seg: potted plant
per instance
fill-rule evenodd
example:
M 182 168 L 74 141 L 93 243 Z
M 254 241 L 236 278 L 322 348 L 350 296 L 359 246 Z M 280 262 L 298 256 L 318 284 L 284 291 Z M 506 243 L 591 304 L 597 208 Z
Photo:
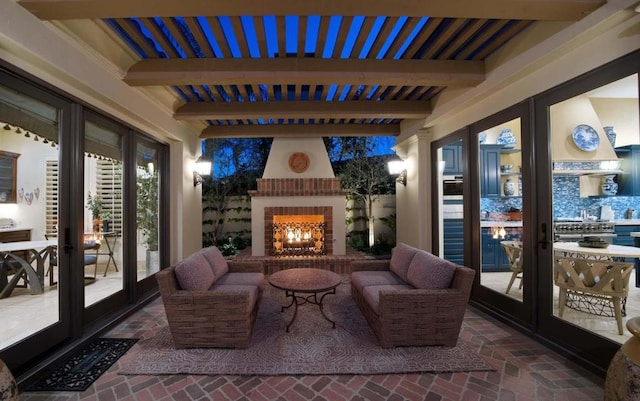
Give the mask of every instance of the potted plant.
M 101 211 L 99 215 L 100 218 L 102 223 L 102 228 L 104 232 L 109 232 L 110 230 L 110 219 L 111 213 L 108 211 Z
M 145 170 L 144 173 L 138 175 L 137 180 L 137 216 L 136 220 L 138 229 L 141 230 L 144 237 L 144 242 L 147 249 L 147 267 L 148 271 L 156 271 L 158 262 L 158 216 L 159 212 L 158 208 L 159 204 L 158 191 L 158 177 L 156 172 Z
M 91 211 L 91 213 L 93 220 L 93 232 L 100 232 L 101 217 L 100 216 L 103 205 L 99 195 L 92 196 L 89 190 L 87 198 L 86 208 Z

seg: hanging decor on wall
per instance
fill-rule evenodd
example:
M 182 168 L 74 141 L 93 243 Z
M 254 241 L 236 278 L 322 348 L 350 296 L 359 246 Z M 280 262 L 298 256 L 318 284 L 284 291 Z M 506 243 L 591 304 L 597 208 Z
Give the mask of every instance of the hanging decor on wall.
M 27 204 L 30 205 L 31 205 L 34 197 L 34 194 L 31 192 L 27 193 L 25 193 L 24 197 Z

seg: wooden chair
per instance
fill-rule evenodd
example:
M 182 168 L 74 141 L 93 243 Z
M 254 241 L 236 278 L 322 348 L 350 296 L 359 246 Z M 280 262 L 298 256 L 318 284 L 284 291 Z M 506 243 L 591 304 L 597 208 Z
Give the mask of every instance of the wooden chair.
M 521 243 L 516 241 L 502 241 L 501 245 L 506 254 L 512 274 L 505 293 L 508 294 L 515 280 L 519 277 L 520 281 L 519 288 L 521 289 L 523 285 L 523 255 Z
M 559 256 L 555 256 L 553 268 L 554 272 L 554 284 L 560 288 L 558 306 L 559 317 L 562 317 L 568 294 L 584 301 L 587 306 L 585 309 L 575 308 L 590 313 L 596 313 L 598 302 L 607 303 L 612 307 L 618 328 L 618 334 L 623 335 L 622 310 L 623 300 L 626 300 L 630 275 L 634 267 L 633 263 L 616 262 L 607 260 L 600 260 Z M 596 304 L 593 309 L 588 306 Z

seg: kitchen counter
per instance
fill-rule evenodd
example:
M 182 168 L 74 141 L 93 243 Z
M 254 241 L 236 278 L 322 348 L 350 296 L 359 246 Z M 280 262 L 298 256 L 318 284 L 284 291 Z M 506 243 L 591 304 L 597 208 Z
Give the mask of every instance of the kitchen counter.
M 32 230 L 32 227 L 10 227 L 8 228 L 0 228 L 0 232 L 11 232 L 27 230 Z
M 521 220 L 515 221 L 507 221 L 487 220 L 482 220 L 481 223 L 481 227 L 522 227 L 523 224 Z
M 640 225 L 640 219 L 617 219 L 612 222 L 616 225 Z

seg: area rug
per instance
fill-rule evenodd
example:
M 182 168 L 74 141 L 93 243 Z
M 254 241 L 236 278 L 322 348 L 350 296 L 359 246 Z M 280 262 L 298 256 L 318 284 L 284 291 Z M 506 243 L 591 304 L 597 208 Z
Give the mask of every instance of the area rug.
M 93 341 L 88 345 L 69 358 L 59 367 L 43 378 L 29 386 L 25 391 L 84 391 L 107 370 L 139 340 L 137 339 L 100 338 Z
M 349 285 L 344 283 L 338 287 L 338 294 L 326 296 L 324 300 L 326 314 L 337 322 L 334 330 L 330 323 L 323 318 L 317 305 L 306 304 L 299 307 L 297 317 L 287 334 L 285 328 L 293 313 L 293 308 L 280 312 L 281 306 L 288 304 L 281 291 L 268 287 L 261 303 L 250 346 L 246 349 L 175 349 L 169 329 L 165 326 L 152 338 L 140 342 L 120 363 L 120 374 L 142 374 L 147 375 L 170 374 L 186 374 L 279 375 L 374 374 L 414 372 L 438 372 L 485 371 L 496 370 L 466 344 L 459 342 L 456 347 L 403 347 L 384 349 L 379 346 L 375 335 L 349 294 Z

